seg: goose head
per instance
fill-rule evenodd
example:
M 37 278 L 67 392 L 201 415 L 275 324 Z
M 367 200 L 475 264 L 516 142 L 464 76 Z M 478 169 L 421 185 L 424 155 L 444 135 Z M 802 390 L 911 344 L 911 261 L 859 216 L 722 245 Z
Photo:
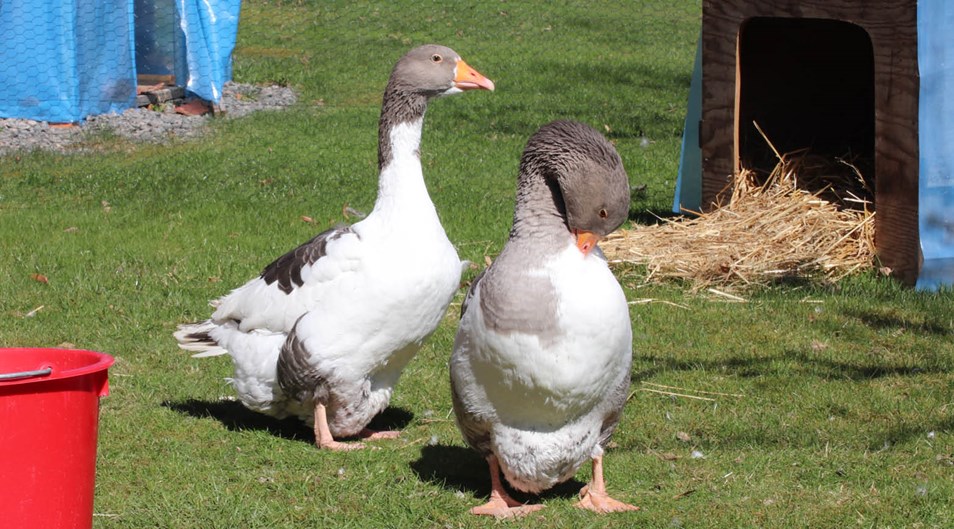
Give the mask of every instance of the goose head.
M 404 55 L 394 66 L 384 92 L 379 123 L 379 169 L 383 169 L 391 159 L 395 139 L 390 135 L 402 125 L 408 125 L 402 133 L 409 138 L 405 143 L 411 151 L 416 151 L 420 136 L 423 119 L 429 101 L 436 97 L 477 89 L 494 90 L 494 83 L 464 62 L 456 52 L 445 46 L 430 44 L 415 48 Z
M 520 215 L 533 215 L 543 211 L 553 212 L 547 218 L 556 219 L 554 223 L 559 224 L 575 238 L 577 247 L 585 255 L 594 249 L 599 241 L 615 230 L 628 218 L 629 200 L 629 183 L 621 159 L 613 145 L 601 134 L 589 126 L 574 121 L 555 121 L 542 127 L 529 139 L 521 160 L 519 187 L 526 190 L 518 193 L 518 205 L 515 222 L 520 222 Z M 545 185 L 533 185 L 542 180 Z
M 391 81 L 394 85 L 408 92 L 422 95 L 428 98 L 459 93 L 466 90 L 479 89 L 494 90 L 494 83 L 471 67 L 453 50 L 445 46 L 430 44 L 413 48 L 397 62 L 391 74 Z

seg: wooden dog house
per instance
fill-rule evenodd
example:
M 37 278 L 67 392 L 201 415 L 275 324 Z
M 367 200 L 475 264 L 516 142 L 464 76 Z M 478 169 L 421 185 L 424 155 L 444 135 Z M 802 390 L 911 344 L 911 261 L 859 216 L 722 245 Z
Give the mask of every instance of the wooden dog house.
M 780 153 L 808 148 L 814 153 L 838 156 L 850 152 L 858 157 L 874 191 L 876 243 L 881 264 L 905 283 L 914 284 L 919 272 L 919 222 L 918 215 L 919 167 L 918 119 L 919 111 L 917 0 L 703 0 L 701 41 L 701 117 L 698 130 L 701 153 L 701 207 L 706 210 L 714 205 L 741 167 L 758 168 L 777 162 L 774 153 L 752 123 L 756 121 Z

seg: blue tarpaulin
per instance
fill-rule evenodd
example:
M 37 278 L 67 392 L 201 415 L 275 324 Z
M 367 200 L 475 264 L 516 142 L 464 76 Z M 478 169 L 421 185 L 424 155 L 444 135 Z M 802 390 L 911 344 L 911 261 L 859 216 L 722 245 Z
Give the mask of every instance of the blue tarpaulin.
M 91 115 L 122 111 L 135 106 L 137 79 L 135 44 L 136 22 L 134 0 L 62 0 L 55 2 L 44 0 L 0 0 L 0 33 L 4 38 L 0 46 L 0 118 L 21 118 L 52 122 L 77 122 Z M 185 45 L 185 68 L 176 68 L 176 81 L 192 94 L 215 103 L 220 101 L 224 83 L 231 79 L 231 57 L 237 33 L 241 0 L 175 0 L 178 37 Z
M 54 122 L 76 122 L 89 115 L 120 111 L 135 105 L 136 79 L 134 60 L 132 0 L 99 0 L 90 2 L 78 0 L 17 0 L 0 2 L 0 35 L 4 36 L 0 48 L 0 117 L 15 117 Z
M 954 151 L 951 147 L 954 143 L 954 41 L 951 37 L 951 30 L 954 26 L 954 2 L 947 0 L 920 0 L 918 4 L 918 58 L 920 78 L 919 111 L 919 228 L 923 262 L 917 285 L 920 289 L 934 289 L 943 284 L 954 284 Z
M 185 37 L 188 80 L 184 87 L 190 92 L 208 101 L 219 103 L 224 83 L 230 80 L 232 69 L 231 56 L 235 43 L 239 20 L 240 0 L 177 0 L 181 28 Z
M 701 195 L 702 165 L 699 132 L 699 125 L 701 118 L 702 96 L 702 41 L 700 36 L 694 63 L 689 92 L 687 110 L 682 141 L 679 167 L 672 211 L 679 214 L 687 212 L 701 212 Z

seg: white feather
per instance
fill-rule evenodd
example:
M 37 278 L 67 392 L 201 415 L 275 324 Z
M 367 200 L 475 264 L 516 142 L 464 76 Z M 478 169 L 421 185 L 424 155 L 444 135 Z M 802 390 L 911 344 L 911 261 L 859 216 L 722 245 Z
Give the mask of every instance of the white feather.
M 508 481 L 520 490 L 535 492 L 547 489 L 573 475 L 582 463 L 602 451 L 597 442 L 607 411 L 603 405 L 607 395 L 629 375 L 632 335 L 627 304 L 621 288 L 604 261 L 596 253 L 585 257 L 572 245 L 535 272 L 548 275 L 558 295 L 557 322 L 559 336 L 543 344 L 537 336 L 518 332 L 502 334 L 487 327 L 480 309 L 480 288 L 476 291 L 461 321 L 451 362 L 451 372 L 464 407 L 480 421 L 489 422 L 492 448 Z

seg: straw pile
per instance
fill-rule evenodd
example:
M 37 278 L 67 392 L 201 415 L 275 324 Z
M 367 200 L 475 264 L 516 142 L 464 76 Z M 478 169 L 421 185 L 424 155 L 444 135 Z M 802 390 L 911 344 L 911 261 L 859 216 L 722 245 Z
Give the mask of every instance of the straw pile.
M 694 290 L 719 286 L 737 287 L 769 284 L 784 279 L 820 279 L 834 282 L 858 270 L 873 266 L 874 258 L 874 218 L 870 198 L 872 194 L 855 166 L 842 160 L 825 160 L 803 153 L 779 156 L 780 162 L 767 177 L 745 169 L 735 178 L 728 203 L 698 216 L 662 219 L 662 223 L 618 232 L 600 244 L 610 263 L 629 263 L 647 266 L 647 281 L 674 279 L 687 280 Z

